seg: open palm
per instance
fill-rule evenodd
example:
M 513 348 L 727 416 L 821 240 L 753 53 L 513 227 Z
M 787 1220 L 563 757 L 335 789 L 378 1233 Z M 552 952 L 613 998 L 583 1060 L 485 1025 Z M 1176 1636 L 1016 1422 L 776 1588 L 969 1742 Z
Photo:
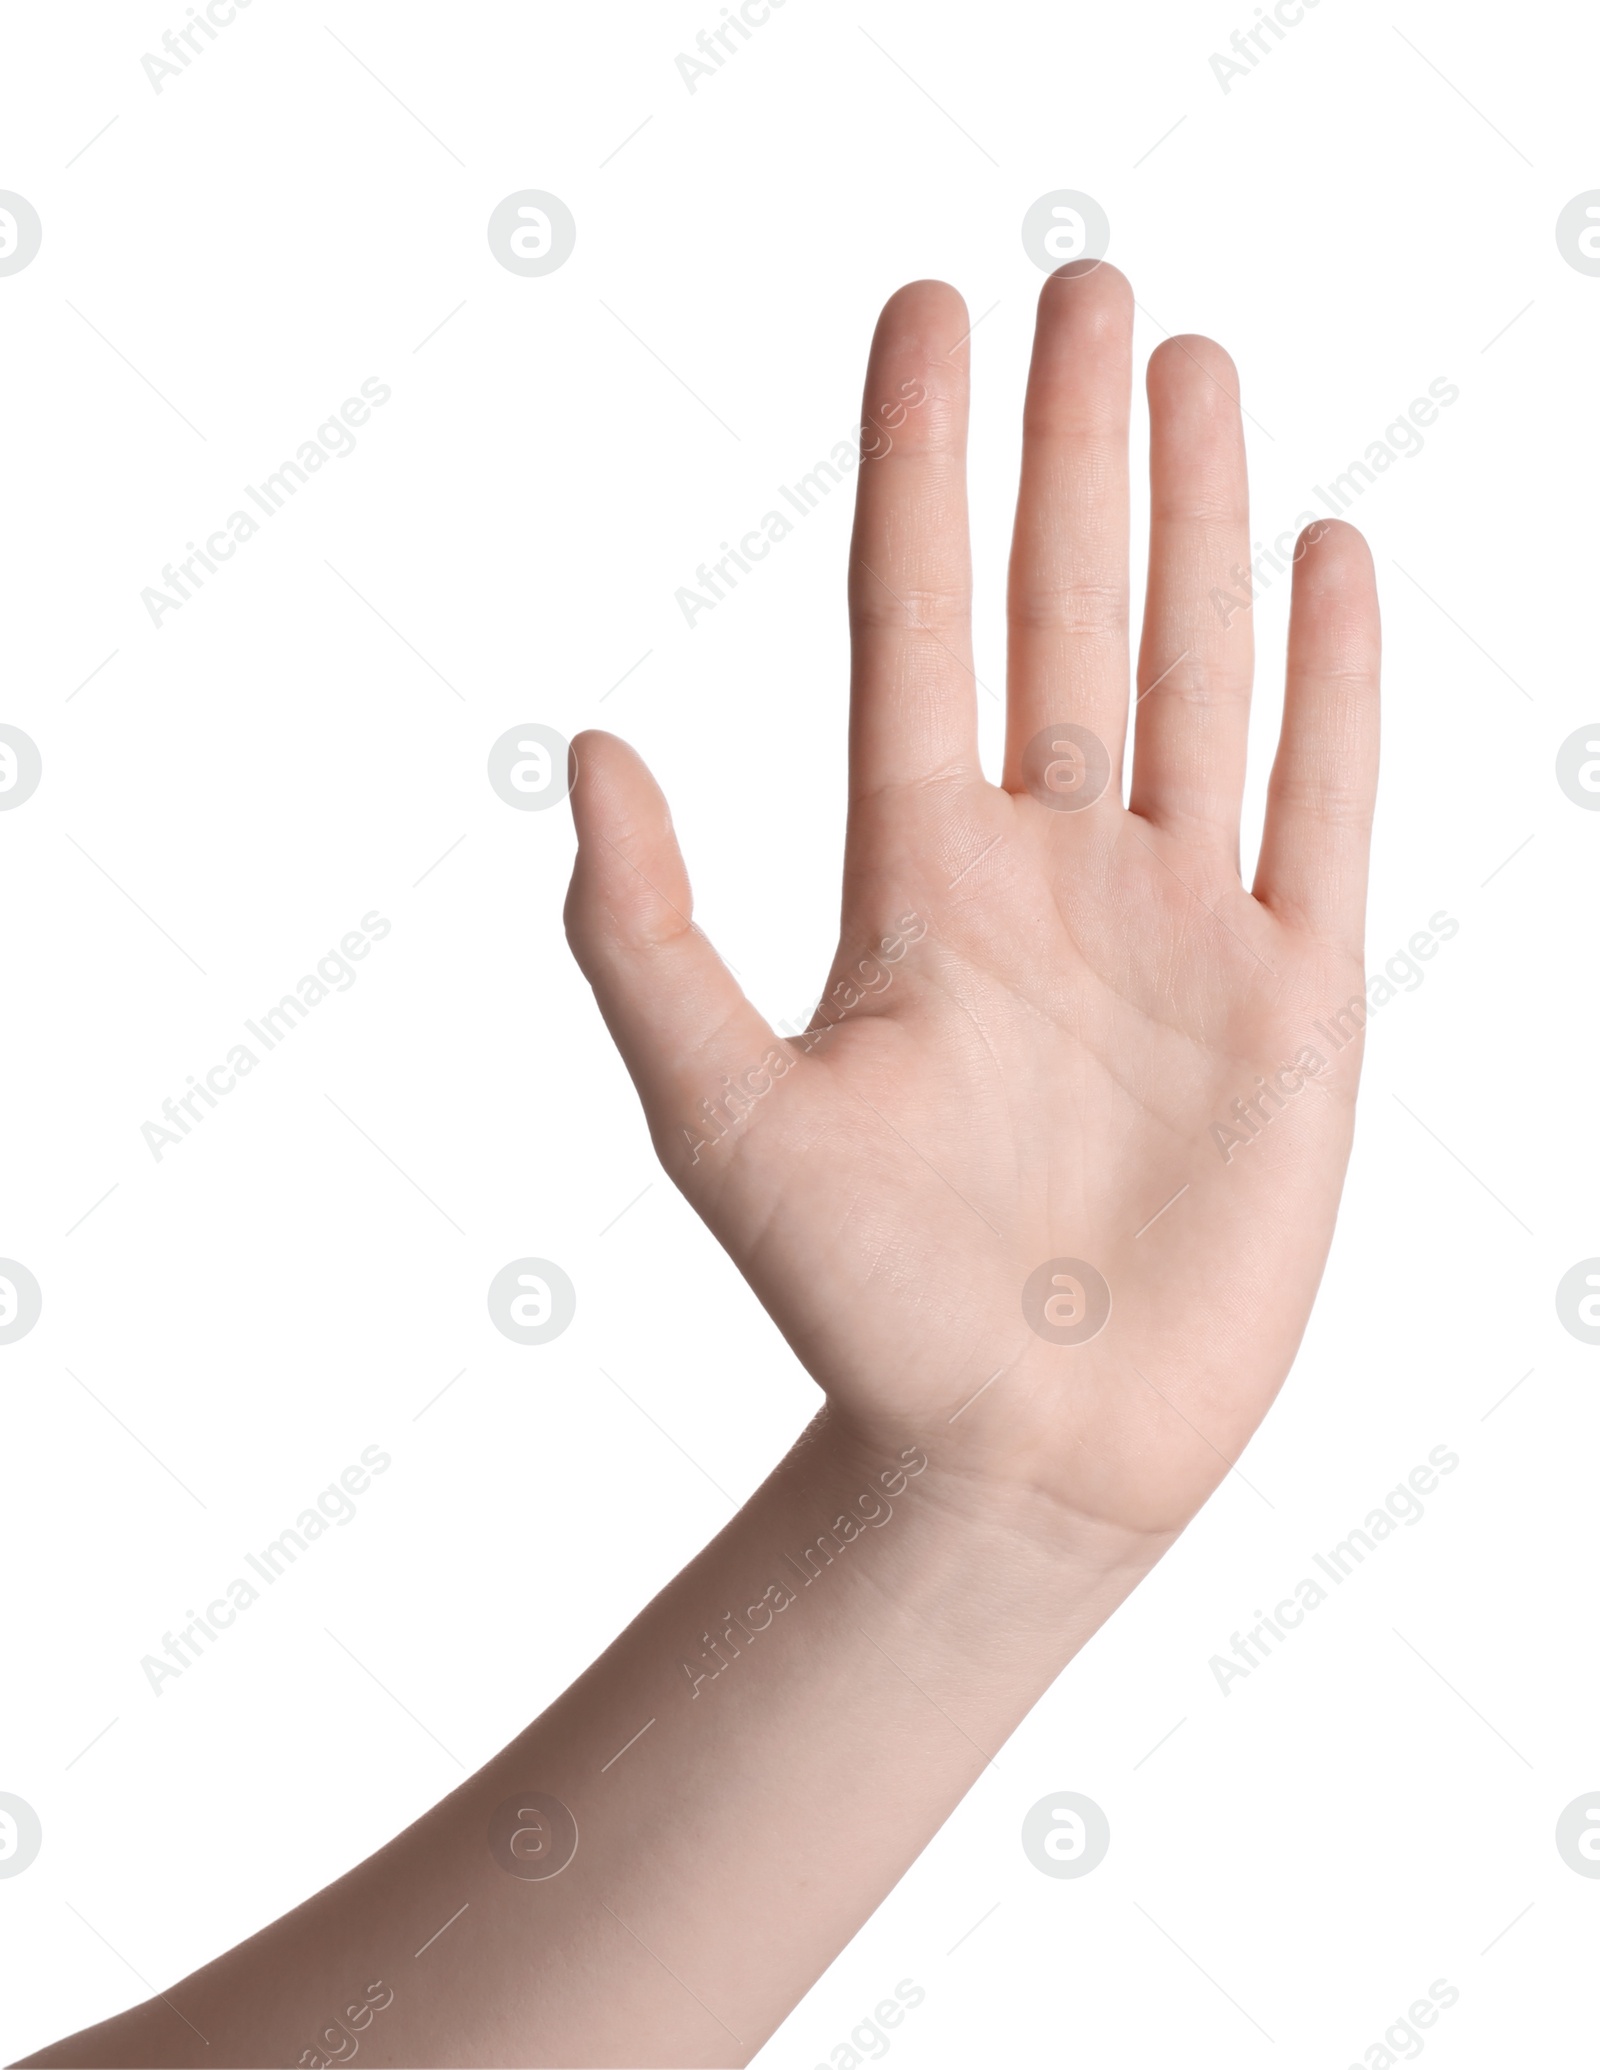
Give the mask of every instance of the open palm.
M 1289 1369 L 1323 1268 L 1350 1142 L 1363 1013 L 1362 917 L 1377 750 L 1377 614 L 1369 555 L 1358 533 L 1330 523 L 1278 548 L 1295 566 L 1284 718 L 1254 890 L 1239 879 L 1238 835 L 1252 666 L 1247 497 L 1236 375 L 1227 355 L 1204 338 L 1169 338 L 1149 362 L 1153 525 L 1136 698 L 1129 685 L 1127 449 L 1133 303 L 1123 276 L 1104 264 L 1063 268 L 1041 294 L 1011 568 L 1007 754 L 1000 788 L 978 766 L 964 477 L 967 312 L 953 289 L 920 282 L 894 296 L 880 320 L 868 368 L 865 420 L 896 427 L 864 446 L 849 580 L 854 644 L 849 820 L 840 947 L 810 1036 L 785 1042 L 766 1025 L 690 918 L 689 886 L 662 796 L 632 750 L 600 732 L 574 742 L 580 851 L 567 913 L 573 946 L 639 1089 L 662 1162 L 729 1251 L 843 1421 L 888 1456 L 916 1440 L 982 1495 L 1025 1493 L 1098 1528 L 1159 1539 L 1179 1531 L 1235 1459 Z M 1138 714 L 1130 802 L 1123 807 L 1122 757 L 1130 699 Z

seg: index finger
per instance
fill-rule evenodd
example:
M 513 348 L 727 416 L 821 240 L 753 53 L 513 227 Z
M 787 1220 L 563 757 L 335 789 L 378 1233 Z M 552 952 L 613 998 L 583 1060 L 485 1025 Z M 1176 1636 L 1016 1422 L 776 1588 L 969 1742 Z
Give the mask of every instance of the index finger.
M 947 774 L 970 779 L 978 768 L 970 625 L 971 574 L 965 475 L 968 393 L 966 304 L 952 287 L 925 280 L 898 290 L 882 311 L 871 347 L 864 395 L 862 449 L 849 577 L 852 654 L 850 789 L 852 807 Z

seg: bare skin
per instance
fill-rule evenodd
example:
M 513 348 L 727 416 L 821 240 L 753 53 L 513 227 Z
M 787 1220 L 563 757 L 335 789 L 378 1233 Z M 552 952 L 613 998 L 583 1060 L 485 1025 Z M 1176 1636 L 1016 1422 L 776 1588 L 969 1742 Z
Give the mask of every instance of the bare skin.
M 660 791 L 628 746 L 596 732 L 574 742 L 579 854 L 567 910 L 571 942 L 638 1088 L 663 1163 L 733 1257 L 827 1398 L 817 1422 L 729 1526 L 529 1730 L 438 1808 L 337 1884 L 156 2000 L 29 2059 L 40 2064 L 213 2064 L 333 2061 L 371 1983 L 394 1995 L 355 2035 L 369 2063 L 736 2064 L 746 2062 L 897 1881 L 1042 1691 L 1168 1547 L 1228 1470 L 1288 1374 L 1324 1264 L 1349 1148 L 1361 1042 L 1346 1003 L 1363 998 L 1362 916 L 1377 755 L 1378 615 L 1367 548 L 1346 525 L 1316 526 L 1297 546 L 1283 725 L 1254 887 L 1241 885 L 1237 843 L 1252 665 L 1251 611 L 1219 604 L 1251 557 L 1236 371 L 1206 339 L 1169 339 L 1151 358 L 1152 532 L 1129 807 L 1119 778 L 1129 705 L 1127 448 L 1133 303 L 1124 279 L 1105 264 L 1052 276 L 1041 295 L 1011 567 L 1008 748 L 1000 787 L 978 769 L 964 480 L 968 317 L 955 291 L 933 282 L 902 289 L 879 320 L 866 383 L 866 438 L 849 575 L 854 646 L 849 818 L 840 945 L 812 1042 L 774 1036 L 690 918 L 690 887 Z M 570 1809 L 579 1842 L 558 1876 L 524 1881 L 489 1845 L 496 1808 L 536 1791 Z M 1056 1341 L 1093 1296 L 1070 1284 L 1023 1302 L 1041 1266 L 1083 1259 L 1110 1288 L 1110 1316 L 1083 1342 Z M 1090 803 L 1079 764 L 1031 744 L 1067 723 L 1103 744 L 1110 778 Z

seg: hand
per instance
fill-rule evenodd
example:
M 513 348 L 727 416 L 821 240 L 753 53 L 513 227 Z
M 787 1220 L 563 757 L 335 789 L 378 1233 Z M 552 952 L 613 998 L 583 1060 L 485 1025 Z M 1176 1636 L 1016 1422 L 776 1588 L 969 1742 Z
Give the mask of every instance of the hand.
M 1261 1416 L 1293 1357 L 1326 1252 L 1350 1137 L 1362 1013 L 1361 914 L 1376 757 L 1376 611 L 1366 548 L 1345 526 L 1317 527 L 1297 551 L 1285 719 L 1253 894 L 1236 867 L 1251 652 L 1243 453 L 1232 364 L 1203 339 L 1169 340 L 1151 360 L 1153 536 L 1130 809 L 1118 773 L 1127 706 L 1126 446 L 1132 299 L 1104 265 L 1052 276 L 1041 297 L 1013 560 L 1009 740 L 1001 789 L 978 769 L 963 484 L 966 312 L 950 289 L 921 283 L 893 298 L 879 324 L 867 385 L 865 441 L 850 579 L 855 645 L 849 822 L 841 941 L 814 1040 L 779 1041 L 689 920 L 689 885 L 661 795 L 631 749 L 596 732 L 576 740 L 579 855 L 567 912 L 574 946 L 640 1090 L 662 1160 L 729 1250 L 829 1398 L 823 1418 L 712 1541 L 522 1735 L 368 1861 L 177 1986 L 29 2060 L 122 2066 L 285 2061 L 363 1978 L 451 1927 L 450 1955 L 388 2012 L 379 2045 L 390 2061 L 746 2062 L 871 1913 L 1023 1716 L 1204 1499 Z M 584 1835 L 557 1885 L 511 1878 L 486 1834 L 535 1787 Z
M 1128 698 L 1127 445 L 1133 303 L 1115 268 L 1078 264 L 1045 282 L 1025 408 L 1022 473 L 1011 564 L 1007 750 L 999 788 L 979 769 L 964 479 L 968 315 L 952 289 L 918 282 L 889 301 L 872 344 L 863 417 L 898 427 L 865 443 L 849 572 L 854 662 L 842 934 L 813 1042 L 777 1038 L 692 922 L 688 880 L 662 796 L 631 749 L 602 732 L 574 742 L 579 856 L 568 904 L 569 937 L 641 1095 L 662 1162 L 736 1261 L 847 1429 L 892 1452 L 914 1435 L 974 1500 L 1155 1557 L 1226 1473 L 1288 1372 L 1322 1273 L 1349 1148 L 1364 1015 L 1362 912 L 1377 758 L 1378 616 L 1370 558 L 1360 535 L 1341 523 L 1314 525 L 1296 545 L 1286 698 L 1258 869 L 1246 892 L 1237 857 L 1253 653 L 1245 461 L 1234 365 L 1202 337 L 1169 338 L 1149 361 L 1152 529 L 1130 804 L 1121 803 Z M 1041 1266 L 1086 1260 L 1110 1289 L 1110 1317 L 1088 1342 L 1050 1342 L 1024 1316 L 1024 1289 Z M 1093 1281 L 1069 1271 L 1033 1298 L 1034 1317 L 1095 1320 Z

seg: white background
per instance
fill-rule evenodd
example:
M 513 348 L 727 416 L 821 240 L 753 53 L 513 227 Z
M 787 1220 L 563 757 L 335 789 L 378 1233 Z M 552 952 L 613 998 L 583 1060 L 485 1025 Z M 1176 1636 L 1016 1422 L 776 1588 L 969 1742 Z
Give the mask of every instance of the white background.
M 6 665 L 0 716 L 39 742 L 45 782 L 0 828 L 7 1005 L 1 1250 L 38 1275 L 43 1320 L 0 1356 L 6 1683 L 0 1785 L 38 1808 L 44 1851 L 0 1892 L 5 2060 L 169 1983 L 358 1861 L 522 1727 L 727 1516 L 812 1413 L 816 1390 L 665 1178 L 561 933 L 568 816 L 508 810 L 485 781 L 488 745 L 512 725 L 611 725 L 645 751 L 672 797 L 706 926 L 774 1021 L 807 1015 L 830 956 L 843 804 L 845 490 L 690 631 L 673 593 L 854 427 L 872 318 L 902 280 L 935 273 L 960 286 L 976 319 L 973 480 L 981 677 L 1003 682 L 1003 568 L 1037 271 L 1018 238 L 1027 205 L 1064 186 L 1103 203 L 1149 351 L 1167 328 L 1220 337 L 1242 369 L 1258 537 L 1270 541 L 1439 376 L 1461 397 L 1349 512 L 1373 541 L 1385 611 L 1387 716 L 1368 967 L 1446 910 L 1460 932 L 1371 1025 L 1362 1123 L 1331 1268 L 1295 1376 L 1234 1478 L 1051 1694 L 761 2060 L 823 2064 L 901 1977 L 928 1993 L 892 2041 L 905 2064 L 1056 2060 L 1120 2066 L 1356 2063 L 1437 1977 L 1461 1993 L 1425 2040 L 1441 2066 L 1579 2060 L 1600 1891 L 1556 1854 L 1557 1813 L 1600 1782 L 1591 1630 L 1597 1359 L 1556 1320 L 1556 1281 L 1600 1245 L 1594 1189 L 1594 817 L 1556 787 L 1556 749 L 1600 708 L 1591 644 L 1597 280 L 1561 260 L 1557 211 L 1600 180 L 1591 97 L 1600 27 L 1581 12 L 1325 0 L 1225 94 L 1208 61 L 1255 9 L 791 1 L 691 95 L 673 61 L 721 10 L 617 0 L 603 9 L 258 1 L 157 95 L 139 65 L 182 7 L 7 8 L 0 181 L 39 209 L 43 251 L 1 287 Z M 158 1698 L 139 1664 L 370 1444 L 394 1461 L 339 1528 Z M 1223 1696 L 1206 1664 L 1440 1444 L 1460 1468 L 1268 1664 Z M 140 1129 L 371 909 L 393 928 L 337 994 L 159 1164 Z M 374 375 L 393 397 L 283 512 L 157 631 L 139 594 Z M 483 1303 L 491 1274 L 527 1253 L 557 1258 L 579 1288 L 576 1324 L 538 1352 L 499 1337 Z M 576 255 L 541 280 L 502 270 L 484 237 L 493 204 L 527 186 L 555 191 L 578 220 Z M 1018 1843 L 1028 1806 L 1070 1788 L 1106 1807 L 1112 1851 L 1083 1881 L 1041 1877 Z M 1262 595 L 1254 816 L 1276 719 L 1287 583 Z M 991 769 L 1002 711 L 980 697 Z

